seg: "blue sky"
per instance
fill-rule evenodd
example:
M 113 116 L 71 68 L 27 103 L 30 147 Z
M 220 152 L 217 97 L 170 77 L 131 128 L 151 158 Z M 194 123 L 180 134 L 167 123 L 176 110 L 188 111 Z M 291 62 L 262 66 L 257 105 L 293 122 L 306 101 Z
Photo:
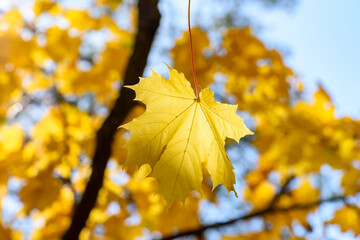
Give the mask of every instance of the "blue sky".
M 337 107 L 339 116 L 349 115 L 353 117 L 360 118 L 360 4 L 360 0 L 299 0 L 299 4 L 292 11 L 288 12 L 281 10 L 253 9 L 253 14 L 261 23 L 265 25 L 265 29 L 258 34 L 267 43 L 271 45 L 275 45 L 283 44 L 289 49 L 291 53 L 286 59 L 287 64 L 293 68 L 303 80 L 308 88 L 312 91 L 316 88 L 317 83 L 321 82 L 325 88 L 330 94 Z

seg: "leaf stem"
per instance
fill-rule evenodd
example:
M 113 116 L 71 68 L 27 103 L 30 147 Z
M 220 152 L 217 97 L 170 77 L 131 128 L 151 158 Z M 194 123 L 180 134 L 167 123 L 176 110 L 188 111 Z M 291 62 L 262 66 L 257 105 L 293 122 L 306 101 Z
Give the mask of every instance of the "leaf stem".
M 200 97 L 199 96 L 199 89 L 197 80 L 195 72 L 194 56 L 192 42 L 192 38 L 190 22 L 190 10 L 191 0 L 189 0 L 188 7 L 188 25 L 189 37 L 190 43 L 191 59 L 192 69 L 194 82 L 195 86 L 196 94 L 196 98 Z

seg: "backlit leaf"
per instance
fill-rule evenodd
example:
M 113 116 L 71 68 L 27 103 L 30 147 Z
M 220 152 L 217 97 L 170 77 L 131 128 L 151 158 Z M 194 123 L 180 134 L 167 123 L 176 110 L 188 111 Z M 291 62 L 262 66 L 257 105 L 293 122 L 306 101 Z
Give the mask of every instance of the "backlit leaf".
M 251 134 L 240 117 L 236 115 L 237 106 L 219 103 L 214 100 L 213 92 L 209 89 L 202 90 L 197 100 L 193 90 L 184 75 L 171 68 L 169 69 L 170 79 L 168 80 L 153 72 L 150 78 L 142 78 L 139 84 L 128 87 L 136 91 L 136 99 L 146 104 L 147 108 L 144 114 L 130 122 L 121 126 L 130 131 L 131 137 L 126 147 L 129 151 L 126 165 L 131 163 L 139 165 L 148 164 L 153 168 L 150 175 L 158 180 L 158 192 L 163 194 L 170 207 L 174 201 L 184 201 L 188 193 L 192 190 L 201 191 L 201 185 L 203 177 L 202 170 L 202 164 L 206 167 L 213 181 L 213 188 L 220 184 L 224 185 L 229 192 L 234 190 L 235 177 L 232 166 L 226 155 L 224 147 L 226 138 L 237 140 L 247 134 Z

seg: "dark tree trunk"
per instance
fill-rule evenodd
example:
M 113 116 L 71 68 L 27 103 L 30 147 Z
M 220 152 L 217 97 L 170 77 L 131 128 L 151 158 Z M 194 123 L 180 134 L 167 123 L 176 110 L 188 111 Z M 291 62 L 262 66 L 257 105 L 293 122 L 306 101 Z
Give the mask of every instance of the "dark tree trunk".
M 91 211 L 95 205 L 97 197 L 103 183 L 104 174 L 108 160 L 111 154 L 111 148 L 115 133 L 118 127 L 124 120 L 127 115 L 136 104 L 133 100 L 135 96 L 134 91 L 127 88 L 121 88 L 119 97 L 109 115 L 97 133 L 97 143 L 92 164 L 92 172 L 84 193 L 80 202 L 76 207 L 73 215 L 71 225 L 63 236 L 63 240 L 77 240 L 81 231 L 86 225 L 87 220 Z M 143 73 L 154 38 L 160 22 L 160 14 L 157 7 L 158 0 L 139 0 L 138 7 L 138 32 L 135 41 L 134 49 L 128 63 L 124 78 L 124 85 L 132 85 L 138 83 L 140 77 Z

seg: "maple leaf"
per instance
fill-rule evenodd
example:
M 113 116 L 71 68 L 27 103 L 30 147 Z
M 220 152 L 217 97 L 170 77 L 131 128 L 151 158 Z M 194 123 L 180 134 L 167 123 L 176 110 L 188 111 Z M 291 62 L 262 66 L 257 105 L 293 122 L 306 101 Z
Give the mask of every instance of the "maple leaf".
M 360 227 L 358 223 L 359 223 L 360 218 L 358 213 L 358 209 L 356 207 L 346 206 L 336 211 L 332 220 L 327 222 L 328 223 L 333 224 L 337 224 L 339 225 L 342 232 L 346 232 L 350 230 L 352 230 L 355 234 L 357 237 L 360 233 Z
M 121 126 L 130 131 L 131 137 L 129 141 L 125 146 L 128 150 L 127 164 L 136 164 L 140 166 L 148 163 L 152 169 L 149 176 L 158 179 L 158 192 L 163 195 L 169 206 L 175 201 L 184 201 L 188 193 L 192 190 L 201 191 L 201 185 L 203 176 L 202 165 L 206 167 L 213 181 L 213 188 L 220 184 L 224 185 L 229 192 L 234 191 L 235 177 L 232 166 L 226 154 L 224 147 L 226 138 L 231 138 L 237 141 L 242 137 L 252 133 L 245 125 L 243 120 L 236 113 L 237 105 L 220 104 L 214 100 L 213 92 L 209 89 L 202 90 L 197 99 L 190 84 L 182 74 L 169 67 L 169 81 L 154 72 L 149 78 L 140 78 L 140 82 L 136 85 L 127 87 L 133 89 L 136 93 L 135 100 L 142 101 L 146 106 L 146 112 L 132 121 Z

